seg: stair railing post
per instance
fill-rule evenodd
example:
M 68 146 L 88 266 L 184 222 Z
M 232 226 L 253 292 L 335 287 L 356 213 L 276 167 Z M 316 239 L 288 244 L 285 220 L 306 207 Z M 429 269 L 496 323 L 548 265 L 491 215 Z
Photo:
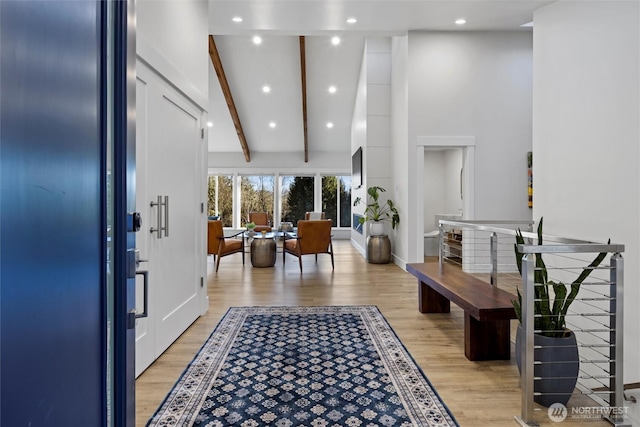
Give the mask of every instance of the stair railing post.
M 623 365 L 623 305 L 624 259 L 620 253 L 615 253 L 610 260 L 610 308 L 610 372 L 612 376 L 610 380 L 610 389 L 612 393 L 610 398 L 609 407 L 618 409 L 624 407 L 624 388 Z M 613 420 L 623 419 L 619 416 L 612 416 Z
M 492 286 L 497 286 L 498 280 L 498 238 L 496 232 L 492 232 L 490 239 L 490 248 L 491 270 L 491 275 L 490 282 Z
M 534 307 L 535 291 L 534 274 L 535 266 L 534 264 L 535 254 L 528 253 L 523 256 L 522 263 L 522 285 L 521 322 L 521 348 L 515 351 L 521 351 L 521 391 L 522 395 L 521 412 L 520 419 L 516 418 L 521 425 L 537 425 L 534 420 L 534 322 Z
M 438 239 L 439 251 L 439 268 L 442 269 L 445 255 L 445 247 L 444 243 L 445 233 L 444 228 L 442 223 L 439 223 L 439 235 Z

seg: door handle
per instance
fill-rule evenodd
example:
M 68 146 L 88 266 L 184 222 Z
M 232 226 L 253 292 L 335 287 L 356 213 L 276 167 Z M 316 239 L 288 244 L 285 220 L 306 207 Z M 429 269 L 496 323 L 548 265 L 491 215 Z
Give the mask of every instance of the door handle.
M 161 209 L 162 207 L 162 196 L 158 195 L 157 198 L 157 202 L 151 201 L 150 204 L 151 207 L 156 206 L 158 206 L 157 218 L 156 227 L 151 227 L 150 230 L 151 233 L 157 232 L 158 233 L 157 238 L 160 239 L 162 238 L 162 216 L 163 210 Z
M 164 226 L 165 237 L 169 237 L 169 199 L 168 195 L 164 195 Z
M 143 276 L 143 294 L 144 292 L 143 301 L 143 313 L 137 313 L 136 311 L 135 317 L 136 319 L 148 317 L 148 271 L 144 270 L 136 271 L 135 274 Z
M 157 195 L 157 201 L 151 201 L 150 204 L 151 207 L 158 206 L 158 211 L 157 218 L 156 227 L 151 227 L 150 230 L 151 233 L 158 232 L 157 238 L 162 239 L 162 232 L 164 231 L 165 238 L 169 236 L 169 228 L 168 224 L 169 218 L 169 197 L 165 195 L 166 196 Z M 163 213 L 164 215 L 164 226 L 163 223 Z

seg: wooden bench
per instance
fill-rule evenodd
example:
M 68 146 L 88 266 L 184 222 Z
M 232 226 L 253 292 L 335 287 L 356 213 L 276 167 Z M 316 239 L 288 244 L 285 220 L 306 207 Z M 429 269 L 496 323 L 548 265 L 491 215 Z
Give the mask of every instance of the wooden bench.
M 516 297 L 509 293 L 464 272 L 458 267 L 445 264 L 441 270 L 438 262 L 424 263 L 407 264 L 407 271 L 418 278 L 419 300 L 419 312 L 424 313 L 450 313 L 450 302 L 454 303 L 465 311 L 465 355 L 470 360 L 510 360 L 510 319 L 515 319 L 516 315 L 511 301 Z

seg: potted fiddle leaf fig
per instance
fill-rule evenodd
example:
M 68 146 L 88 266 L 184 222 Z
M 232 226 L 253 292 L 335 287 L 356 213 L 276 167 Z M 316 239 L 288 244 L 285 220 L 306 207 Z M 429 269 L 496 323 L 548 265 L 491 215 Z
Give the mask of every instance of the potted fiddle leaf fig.
M 384 221 L 391 221 L 391 225 L 394 230 L 399 223 L 400 218 L 396 207 L 392 200 L 388 199 L 383 203 L 379 202 L 380 193 L 387 191 L 383 188 L 378 186 L 372 186 L 367 189 L 368 195 L 363 216 L 359 218 L 359 223 L 363 224 L 368 221 L 370 222 L 370 234 L 375 236 L 384 234 Z M 357 206 L 364 201 L 358 196 L 354 202 L 354 206 Z
M 576 298 L 582 283 L 604 259 L 608 253 L 604 252 L 598 254 L 594 260 L 586 267 L 572 283 L 568 284 L 558 281 L 549 280 L 547 268 L 540 253 L 535 254 L 534 287 L 534 330 L 539 332 L 534 333 L 535 359 L 544 363 L 534 365 L 534 376 L 540 379 L 535 382 L 534 389 L 536 393 L 533 400 L 542 405 L 548 407 L 555 403 L 567 404 L 576 385 L 579 368 L 578 348 L 575 334 L 566 327 L 566 316 L 569 308 Z M 519 370 L 521 366 L 522 330 L 522 296 L 518 289 L 516 300 L 512 302 L 519 322 L 516 338 L 516 359 Z M 518 245 L 526 243 L 520 229 L 518 229 L 514 246 L 518 270 L 522 275 L 522 262 L 524 254 L 518 251 Z M 537 230 L 538 246 L 544 243 L 542 233 L 543 221 L 541 217 Z

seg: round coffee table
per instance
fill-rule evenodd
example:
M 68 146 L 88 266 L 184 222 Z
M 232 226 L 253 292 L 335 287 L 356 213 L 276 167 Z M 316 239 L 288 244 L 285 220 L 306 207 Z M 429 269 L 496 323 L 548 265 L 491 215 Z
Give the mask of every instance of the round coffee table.
M 254 267 L 271 267 L 275 265 L 276 259 L 276 242 L 273 233 L 267 233 L 264 235 L 257 233 L 253 238 L 250 246 L 251 262 Z

